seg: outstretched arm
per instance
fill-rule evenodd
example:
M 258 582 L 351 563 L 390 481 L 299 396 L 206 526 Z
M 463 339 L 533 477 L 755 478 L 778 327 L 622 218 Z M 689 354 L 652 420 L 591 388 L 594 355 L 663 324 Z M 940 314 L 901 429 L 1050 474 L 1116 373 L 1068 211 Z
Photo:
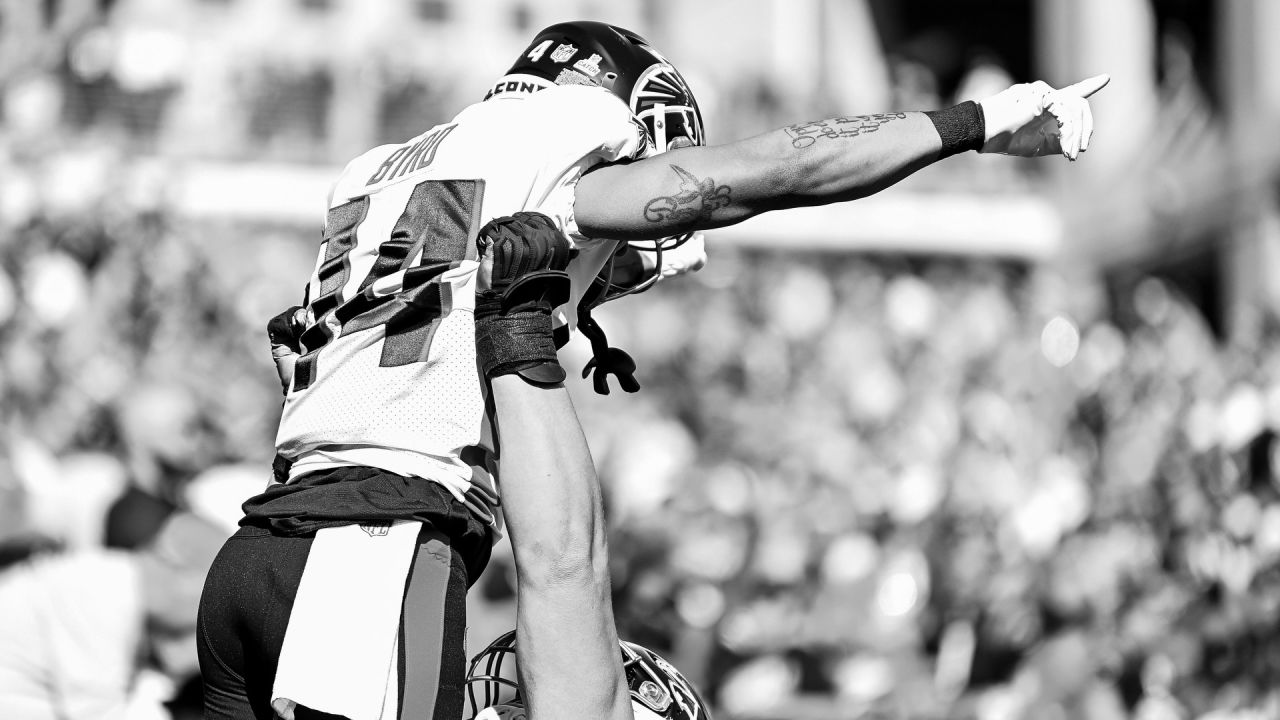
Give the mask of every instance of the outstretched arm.
M 611 601 L 607 552 L 600 486 L 575 412 L 564 386 L 537 387 L 512 374 L 493 378 L 491 385 L 498 427 L 502 433 L 501 472 L 504 514 L 512 542 L 518 581 L 517 649 L 521 683 L 532 718 L 630 719 L 632 712 L 623 672 Z
M 638 239 L 730 225 L 769 210 L 850 200 L 874 193 L 935 161 L 943 146 L 930 120 L 921 113 L 899 113 L 831 119 L 792 126 L 728 145 L 681 148 L 632 164 L 607 166 L 591 172 L 578 182 L 574 215 L 581 230 L 589 236 Z
M 536 213 L 522 213 L 494 220 L 479 232 L 483 261 L 475 314 L 477 357 L 491 391 L 504 514 L 511 539 L 517 574 L 517 667 L 531 720 L 631 720 L 632 714 L 612 612 L 601 490 L 582 430 L 562 381 L 566 377 L 556 358 L 551 310 L 567 298 L 569 278 L 565 270 L 571 258 L 569 243 L 551 219 Z
M 1029 157 L 1060 153 L 1073 160 L 1088 147 L 1093 123 L 1086 98 L 1108 82 L 1105 74 L 1057 91 L 1042 82 L 1015 86 L 986 100 L 936 112 L 903 112 L 833 118 L 796 124 L 728 145 L 676 149 L 642 161 L 599 167 L 578 181 L 574 215 L 581 231 L 588 236 L 622 239 L 644 239 L 731 225 L 766 211 L 854 200 L 877 192 L 942 158 L 969 149 Z

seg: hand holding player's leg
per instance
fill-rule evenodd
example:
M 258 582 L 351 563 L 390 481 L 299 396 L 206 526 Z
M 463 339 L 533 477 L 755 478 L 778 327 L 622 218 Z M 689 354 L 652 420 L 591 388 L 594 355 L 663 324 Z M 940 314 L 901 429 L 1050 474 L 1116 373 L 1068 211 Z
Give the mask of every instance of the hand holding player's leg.
M 489 289 L 478 294 L 476 316 L 478 360 L 489 382 L 494 403 L 503 507 L 517 565 L 518 591 L 517 643 L 521 681 L 531 720 L 631 720 L 632 715 L 612 612 L 601 495 L 592 460 L 568 394 L 561 383 L 565 375 L 556 360 L 550 309 L 564 301 L 569 284 L 565 269 L 572 254 L 566 239 L 546 216 L 522 214 L 484 227 L 480 238 L 486 268 L 490 268 Z
M 273 358 L 283 391 L 287 394 L 291 384 L 296 363 L 301 352 L 300 339 L 304 323 L 305 309 L 299 306 L 292 306 L 268 320 L 267 331 Z
M 558 363 L 551 331 L 553 308 L 569 300 L 570 280 L 565 269 L 574 254 L 569 242 L 549 218 L 539 213 L 526 212 L 491 221 L 479 233 L 482 256 L 481 290 L 477 295 L 475 312 L 477 352 L 483 375 L 488 378 L 514 373 L 535 384 L 554 385 L 564 381 L 565 373 Z

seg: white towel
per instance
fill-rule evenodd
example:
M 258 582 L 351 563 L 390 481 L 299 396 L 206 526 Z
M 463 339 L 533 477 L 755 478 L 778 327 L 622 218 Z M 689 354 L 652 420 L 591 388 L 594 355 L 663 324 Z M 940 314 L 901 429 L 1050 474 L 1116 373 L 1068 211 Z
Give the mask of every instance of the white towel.
M 296 705 L 357 720 L 396 718 L 398 632 L 405 589 L 421 525 L 415 521 L 398 521 L 393 524 L 354 525 L 320 530 L 313 541 L 287 626 L 272 694 L 272 706 L 281 717 L 292 718 Z

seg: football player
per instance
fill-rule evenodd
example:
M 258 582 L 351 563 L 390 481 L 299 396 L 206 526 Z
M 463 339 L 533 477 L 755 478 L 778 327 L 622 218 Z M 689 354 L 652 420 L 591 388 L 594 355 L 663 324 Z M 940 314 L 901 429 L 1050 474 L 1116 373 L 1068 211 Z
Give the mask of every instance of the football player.
M 620 659 L 625 671 L 625 679 L 633 715 L 636 720 L 710 720 L 710 714 L 698 691 L 677 669 L 658 654 L 640 645 L 626 641 L 619 641 Z M 526 720 L 525 696 L 517 654 L 517 632 L 509 632 L 500 636 L 471 660 L 467 680 L 467 698 L 474 720 Z
M 166 684 L 186 682 L 195 672 L 194 642 L 196 600 L 207 570 L 225 535 L 215 523 L 133 488 L 115 500 L 107 514 L 104 538 L 107 547 L 44 554 L 0 571 L 0 718 L 17 720 L 169 717 L 163 706 Z
M 246 516 L 221 572 L 212 573 L 205 604 L 211 616 L 225 617 L 231 591 L 272 581 L 273 610 L 289 628 L 255 626 L 236 642 L 254 641 L 254 678 L 226 692 L 280 693 L 282 683 L 314 694 L 313 708 L 354 718 L 394 716 L 381 700 L 406 701 L 406 686 L 430 686 L 441 718 L 461 694 L 444 670 L 459 664 L 457 638 L 465 622 L 457 593 L 477 578 L 500 522 L 495 474 L 501 449 L 503 508 L 517 554 L 526 550 L 520 606 L 539 608 L 538 593 L 589 609 L 608 597 L 594 474 L 571 452 L 557 470 L 535 473 L 513 447 L 537 454 L 537 445 L 512 442 L 529 428 L 510 421 L 495 433 L 492 404 L 504 413 L 490 374 L 477 368 L 481 254 L 475 242 L 480 227 L 496 217 L 537 210 L 572 244 L 568 293 L 554 310 L 554 323 L 565 331 L 580 326 L 593 342 L 595 386 L 605 392 L 610 374 L 628 391 L 636 390 L 630 358 L 607 344 L 590 317 L 591 306 L 625 290 L 610 280 L 619 249 L 651 240 L 657 250 L 675 248 L 701 230 L 729 225 L 770 210 L 853 200 L 871 194 L 944 157 L 970 150 L 1033 157 L 1060 153 L 1073 160 L 1088 147 L 1093 129 L 1087 97 L 1107 83 L 1103 75 L 1057 91 L 1042 82 L 1014 86 L 990 98 L 938 111 L 885 113 L 802 122 L 729 145 L 707 146 L 697 103 L 681 74 L 640 36 L 612 25 L 573 21 L 541 31 L 483 101 L 403 144 L 377 147 L 350 162 L 332 189 L 321 249 L 299 313 L 287 313 L 277 327 L 296 325 L 297 340 L 278 332 L 286 395 L 276 445 L 276 484 L 246 504 Z M 434 640 L 446 650 L 426 665 L 439 681 L 404 683 L 404 673 L 416 672 L 398 643 L 421 608 L 409 600 L 427 557 L 450 558 L 447 570 L 424 574 Z M 562 632 L 566 653 L 598 658 L 614 645 L 612 630 L 592 638 L 575 630 L 588 617 L 556 613 L 520 621 L 548 638 Z M 349 665 L 370 652 L 393 671 L 360 676 Z M 664 264 L 642 264 L 629 289 L 644 288 Z M 555 674 L 529 688 L 531 697 L 557 698 Z M 535 502 L 543 483 L 558 483 L 562 502 Z M 548 377 L 517 370 L 511 383 L 546 384 Z M 331 621 L 336 607 L 348 609 L 341 634 Z M 571 678 L 578 687 L 618 687 L 614 684 Z M 555 349 L 536 341 L 544 365 Z M 526 661 L 528 673 L 542 673 L 543 662 Z M 529 338 L 517 333 L 510 341 L 521 348 Z M 552 438 L 573 429 L 551 427 Z M 203 659 L 220 668 L 216 652 Z

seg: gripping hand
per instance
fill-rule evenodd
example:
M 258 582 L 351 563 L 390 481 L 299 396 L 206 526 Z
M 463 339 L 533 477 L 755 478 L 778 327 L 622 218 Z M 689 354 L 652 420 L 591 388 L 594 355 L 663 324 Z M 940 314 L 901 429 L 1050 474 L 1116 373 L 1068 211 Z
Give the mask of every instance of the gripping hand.
M 1070 160 L 1075 160 L 1079 153 L 1088 149 L 1093 131 L 1093 119 L 1087 98 L 1105 86 L 1110 78 L 1105 73 L 1056 90 L 1042 81 L 1015 85 L 979 103 L 983 111 L 986 131 L 982 153 L 997 153 L 1022 157 L 1037 157 L 1061 153 Z
M 273 358 L 282 387 L 283 392 L 287 393 L 291 383 L 296 362 L 301 352 L 300 337 L 305 327 L 305 309 L 299 306 L 292 306 L 268 320 L 267 332 Z
M 522 212 L 493 220 L 481 229 L 477 242 L 482 261 L 482 288 L 477 295 L 475 311 L 477 354 L 485 378 L 514 373 L 533 384 L 550 385 L 562 382 L 566 375 L 558 362 L 552 332 L 552 310 L 569 300 L 571 279 L 565 271 L 574 253 L 566 237 L 548 216 L 534 212 Z

